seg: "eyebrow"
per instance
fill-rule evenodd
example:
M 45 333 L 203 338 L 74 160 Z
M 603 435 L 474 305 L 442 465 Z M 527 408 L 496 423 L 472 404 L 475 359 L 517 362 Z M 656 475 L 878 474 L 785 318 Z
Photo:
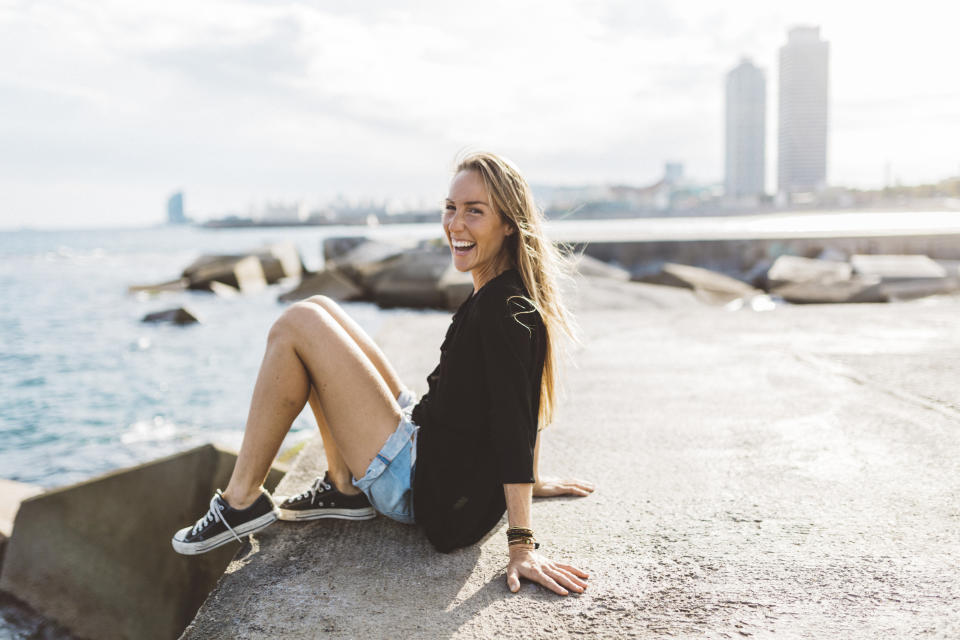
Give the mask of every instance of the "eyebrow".
M 468 201 L 463 204 L 468 205 L 474 205 L 479 204 L 487 206 L 489 206 L 489 204 L 484 201 Z M 447 197 L 446 202 L 453 203 L 455 202 Z

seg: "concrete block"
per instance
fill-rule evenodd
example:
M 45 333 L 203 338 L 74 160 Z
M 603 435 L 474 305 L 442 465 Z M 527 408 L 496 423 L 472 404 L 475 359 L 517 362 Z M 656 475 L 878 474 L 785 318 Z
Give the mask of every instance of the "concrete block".
M 908 280 L 930 278 L 944 278 L 949 275 L 944 267 L 925 255 L 853 255 L 850 260 L 855 273 L 867 276 L 877 276 L 885 282 L 899 280 Z
M 195 314 L 183 307 L 179 307 L 162 311 L 152 312 L 147 314 L 142 318 L 142 322 L 153 323 L 170 323 L 178 325 L 184 325 L 197 323 L 200 321 Z
M 267 284 L 273 284 L 285 278 L 298 278 L 304 273 L 303 264 L 299 251 L 294 243 L 290 242 L 270 245 L 255 254 L 260 261 Z
M 372 293 L 374 283 L 384 269 L 406 251 L 399 245 L 367 240 L 335 258 L 327 261 L 327 267 L 335 267 L 343 274 L 364 290 L 366 296 Z
M 372 281 L 372 295 L 375 302 L 382 307 L 447 308 L 448 303 L 447 294 L 439 285 L 441 279 L 451 267 L 451 258 L 448 250 L 438 251 L 426 251 L 416 250 L 405 253 L 385 263 Z
M 623 281 L 629 281 L 631 277 L 630 272 L 625 269 L 597 259 L 585 254 L 577 254 L 574 259 L 574 265 L 577 273 L 584 276 L 610 278 Z
M 166 639 L 180 635 L 241 545 L 235 542 L 202 556 L 186 557 L 175 554 L 169 541 L 176 530 L 191 523 L 206 511 L 213 491 L 227 483 L 236 455 L 209 445 L 45 493 L 21 502 L 0 580 L 0 588 L 83 637 Z M 268 481 L 268 489 L 276 485 L 283 471 L 273 470 Z
M 827 280 L 788 283 L 771 289 L 771 293 L 779 296 L 789 302 L 797 304 L 830 303 L 871 303 L 886 302 L 888 298 L 883 288 L 879 278 L 855 276 L 847 280 Z
M 0 478 L 0 568 L 2 568 L 3 559 L 7 542 L 12 532 L 15 517 L 22 501 L 42 492 L 42 488 L 38 486 L 4 479 Z
M 305 275 L 297 287 L 279 296 L 277 301 L 286 303 L 298 301 L 314 295 L 324 295 L 336 300 L 347 301 L 362 298 L 363 291 L 351 280 L 335 269 L 328 269 L 323 271 Z
M 446 300 L 446 308 L 450 310 L 455 310 L 474 292 L 474 285 L 472 277 L 469 272 L 460 272 L 451 264 L 441 277 L 438 283 L 439 288 L 443 291 L 444 296 Z
M 717 272 L 702 268 L 682 264 L 666 263 L 661 268 L 658 274 L 651 276 L 646 276 L 638 279 L 643 282 L 693 289 L 697 296 L 710 303 L 723 304 L 738 298 L 749 298 L 763 293 L 744 282 Z
M 183 277 L 178 279 L 156 284 L 138 285 L 132 285 L 128 287 L 128 293 L 133 294 L 144 293 L 150 295 L 156 295 L 161 293 L 182 291 L 186 289 L 189 281 Z
M 245 293 L 255 292 L 266 286 L 267 282 L 259 259 L 254 256 L 235 257 L 229 256 L 207 256 L 200 259 L 188 267 L 183 274 L 189 281 L 188 288 L 195 290 L 210 290 L 210 283 L 216 281 L 229 285 Z
M 364 243 L 370 242 L 370 239 L 364 236 L 351 236 L 349 237 L 330 237 L 323 240 L 321 249 L 323 257 L 326 262 L 334 261 L 346 254 L 358 246 Z
M 789 283 L 812 282 L 825 280 L 836 281 L 849 280 L 852 274 L 852 266 L 848 263 L 784 255 L 777 258 L 767 273 L 767 286 L 772 289 Z

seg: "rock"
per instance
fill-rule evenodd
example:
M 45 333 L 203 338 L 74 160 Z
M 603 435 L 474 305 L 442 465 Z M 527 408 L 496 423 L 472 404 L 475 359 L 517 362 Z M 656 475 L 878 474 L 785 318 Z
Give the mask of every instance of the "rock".
M 215 488 L 225 486 L 236 459 L 236 454 L 209 445 L 44 493 L 21 502 L 0 578 L 0 588 L 82 637 L 111 639 L 134 638 L 165 640 L 179 636 L 242 545 L 236 541 L 200 556 L 184 557 L 174 553 L 170 541 L 172 534 L 205 513 Z M 273 468 L 264 486 L 274 489 L 284 470 Z
M 285 278 L 300 277 L 304 271 L 301 257 L 299 251 L 294 243 L 283 243 L 271 245 L 254 254 L 260 261 L 267 284 L 273 284 Z
M 881 289 L 889 301 L 905 301 L 935 295 L 954 293 L 960 291 L 960 281 L 956 278 L 924 278 L 920 279 L 889 281 L 881 283 Z
M 440 281 L 452 266 L 449 250 L 437 251 L 412 250 L 382 263 L 380 269 L 368 277 L 371 284 L 373 300 L 382 307 L 447 308 L 449 303 L 447 293 L 440 285 Z
M 363 291 L 348 278 L 335 269 L 327 269 L 320 272 L 305 275 L 297 287 L 279 296 L 277 301 L 285 303 L 294 302 L 316 295 L 325 295 L 335 300 L 346 301 L 362 298 Z
M 176 292 L 186 289 L 189 281 L 185 278 L 178 278 L 178 279 L 162 283 L 143 285 L 132 285 L 128 287 L 128 293 L 132 294 L 141 293 L 145 293 L 149 295 L 154 295 L 165 292 Z
M 874 303 L 887 301 L 887 295 L 884 291 L 879 278 L 873 277 L 854 276 L 846 280 L 835 280 L 825 279 L 818 281 L 796 282 L 785 284 L 772 289 L 771 293 L 779 296 L 789 302 L 798 304 L 817 303 Z
M 767 286 L 771 290 L 786 284 L 825 281 L 835 282 L 849 280 L 852 275 L 852 267 L 849 263 L 807 258 L 796 256 L 784 255 L 777 258 L 767 273 Z
M 180 325 L 199 323 L 199 319 L 192 313 L 183 307 L 179 307 L 171 309 L 149 313 L 142 318 L 142 322 L 155 323 L 165 322 Z
M 592 277 L 599 277 L 610 278 L 623 281 L 630 281 L 630 272 L 618 266 L 613 265 L 592 257 L 585 254 L 578 254 L 573 258 L 575 269 L 580 275 Z
M 698 267 L 672 263 L 665 263 L 658 274 L 640 277 L 639 281 L 644 282 L 693 289 L 699 298 L 705 301 L 716 304 L 725 304 L 737 298 L 749 298 L 763 293 L 744 282 L 717 272 Z
M 903 280 L 944 278 L 948 276 L 946 269 L 925 255 L 853 255 L 851 259 L 851 264 L 855 273 L 862 275 L 879 277 L 885 282 Z
M 188 288 L 195 290 L 210 290 L 210 283 L 216 281 L 229 285 L 245 293 L 255 292 L 266 286 L 266 280 L 260 260 L 255 256 L 238 257 L 228 256 L 206 256 L 199 259 L 184 270 L 183 276 L 189 279 Z

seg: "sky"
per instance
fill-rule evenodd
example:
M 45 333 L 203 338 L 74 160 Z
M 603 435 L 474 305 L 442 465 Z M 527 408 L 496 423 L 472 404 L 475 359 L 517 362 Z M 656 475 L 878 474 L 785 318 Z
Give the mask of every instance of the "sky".
M 767 191 L 775 185 L 777 53 L 792 25 L 817 25 L 830 45 L 829 183 L 865 188 L 882 187 L 886 176 L 910 185 L 960 175 L 960 83 L 956 82 L 960 4 L 938 0 L 869 4 L 847 0 L 778 2 L 769 0 L 619 0 L 461 3 L 437 0 L 347 2 L 66 0 L 0 0 L 0 228 L 33 227 L 139 226 L 162 222 L 168 195 L 182 188 L 188 215 L 201 219 L 248 212 L 269 202 L 301 200 L 315 206 L 335 197 L 389 199 L 401 206 L 440 206 L 457 153 L 470 149 L 492 150 L 512 158 L 532 183 L 545 185 L 648 184 L 660 179 L 665 161 L 684 162 L 687 177 L 702 183 L 723 180 L 723 76 L 746 55 L 767 72 Z

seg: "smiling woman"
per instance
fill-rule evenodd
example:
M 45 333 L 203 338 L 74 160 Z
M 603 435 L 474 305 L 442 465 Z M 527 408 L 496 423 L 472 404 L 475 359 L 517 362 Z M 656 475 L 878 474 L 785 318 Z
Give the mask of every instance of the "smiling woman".
M 173 536 L 173 548 L 184 554 L 202 553 L 266 527 L 278 518 L 297 521 L 324 518 L 367 520 L 379 512 L 399 522 L 419 525 L 439 552 L 474 544 L 496 526 L 507 511 L 508 587 L 516 592 L 523 576 L 563 595 L 586 590 L 587 573 L 570 565 L 551 561 L 539 553 L 532 526 L 531 496 L 588 495 L 594 487 L 587 481 L 541 477 L 537 470 L 540 430 L 551 421 L 555 401 L 556 363 L 563 337 L 572 338 L 571 323 L 556 286 L 560 256 L 542 232 L 542 218 L 525 180 L 511 163 L 493 154 L 472 154 L 459 163 L 446 202 L 442 225 L 457 269 L 472 274 L 475 291 L 456 312 L 442 344 L 440 362 L 428 378 L 429 392 L 417 402 L 373 340 L 335 303 L 321 295 L 291 306 L 273 325 L 253 395 L 241 450 L 227 489 L 212 496 L 208 513 Z M 276 504 L 262 486 L 270 464 L 293 421 L 308 401 L 317 419 L 328 464 L 327 473 L 301 493 Z

